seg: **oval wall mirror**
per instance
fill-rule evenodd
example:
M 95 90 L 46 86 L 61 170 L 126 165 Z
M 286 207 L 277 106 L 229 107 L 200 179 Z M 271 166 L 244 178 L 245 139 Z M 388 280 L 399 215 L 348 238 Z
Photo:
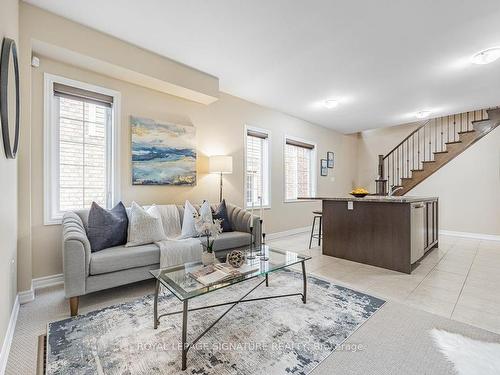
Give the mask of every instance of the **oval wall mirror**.
M 2 136 L 6 158 L 14 159 L 18 150 L 19 138 L 19 119 L 20 115 L 19 80 L 19 71 L 17 51 L 16 45 L 14 40 L 7 38 L 3 38 L 0 60 L 0 119 L 2 130 Z

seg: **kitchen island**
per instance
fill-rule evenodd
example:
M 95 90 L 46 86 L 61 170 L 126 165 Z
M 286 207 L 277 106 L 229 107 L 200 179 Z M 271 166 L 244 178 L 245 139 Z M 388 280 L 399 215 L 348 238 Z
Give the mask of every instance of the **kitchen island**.
M 412 265 L 422 258 L 426 252 L 438 246 L 438 197 L 378 196 L 367 196 L 363 198 L 347 197 L 318 197 L 302 199 L 314 199 L 322 201 L 323 229 L 323 254 L 410 274 L 412 269 Z

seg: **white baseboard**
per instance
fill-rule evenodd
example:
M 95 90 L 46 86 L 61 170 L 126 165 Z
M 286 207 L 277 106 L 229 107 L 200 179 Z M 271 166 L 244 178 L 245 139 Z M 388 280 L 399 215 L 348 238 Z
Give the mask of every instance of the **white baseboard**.
M 460 232 L 456 231 L 441 230 L 438 232 L 442 235 L 452 236 L 466 238 L 485 240 L 494 241 L 500 241 L 500 235 L 493 235 L 477 233 Z
M 54 274 L 56 275 L 51 275 L 33 279 L 33 289 L 35 290 L 52 286 L 63 284 L 64 282 L 63 274 Z
M 19 296 L 16 296 L 12 309 L 10 317 L 9 322 L 5 336 L 1 349 L 0 356 L 0 375 L 4 375 L 6 370 L 8 358 L 13 338 L 18 316 L 19 310 Z
M 23 291 L 18 293 L 19 302 L 20 304 L 24 304 L 33 301 L 35 298 L 35 292 L 33 288 L 32 288 L 29 290 Z
M 9 323 L 1 351 L 0 358 L 0 375 L 4 375 L 5 373 L 8 358 L 17 320 L 20 304 L 24 304 L 33 301 L 35 298 L 35 290 L 51 286 L 58 285 L 63 283 L 63 274 L 57 274 L 44 277 L 33 279 L 29 290 L 23 291 L 18 293 L 12 311 Z
M 0 375 L 4 375 L 6 368 L 11 345 L 19 312 L 20 304 L 24 304 L 33 301 L 35 298 L 35 290 L 46 287 L 56 285 L 63 283 L 63 274 L 58 274 L 31 280 L 32 281 L 30 290 L 19 292 L 16 297 L 12 310 L 4 341 L 1 348 L 0 359 Z
M 35 298 L 35 291 L 40 289 L 57 285 L 63 284 L 64 280 L 63 279 L 63 274 L 54 274 L 56 275 L 51 275 L 33 279 L 31 285 L 31 289 L 24 291 L 18 293 L 19 299 L 19 303 L 24 304 L 33 301 Z
M 312 227 L 309 226 L 305 227 L 297 228 L 285 231 L 272 233 L 266 235 L 266 240 L 271 240 L 284 237 L 302 233 L 309 232 L 310 232 L 311 228 Z

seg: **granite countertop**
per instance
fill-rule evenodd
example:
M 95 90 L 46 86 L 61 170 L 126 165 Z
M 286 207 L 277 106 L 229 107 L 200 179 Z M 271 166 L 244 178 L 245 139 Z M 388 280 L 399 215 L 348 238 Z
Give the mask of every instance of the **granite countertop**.
M 368 202 L 379 202 L 402 203 L 410 203 L 426 201 L 433 201 L 438 200 L 438 197 L 428 197 L 406 196 L 384 196 L 368 195 L 363 198 L 357 198 L 353 196 L 337 197 L 303 197 L 297 198 L 303 200 L 317 200 L 340 201 L 345 201 Z

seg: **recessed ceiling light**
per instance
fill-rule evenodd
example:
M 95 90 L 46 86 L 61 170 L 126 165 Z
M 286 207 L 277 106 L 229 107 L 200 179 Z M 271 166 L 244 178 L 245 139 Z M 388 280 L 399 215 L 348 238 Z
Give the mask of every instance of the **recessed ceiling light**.
M 338 100 L 332 99 L 328 99 L 323 102 L 324 107 L 330 109 L 336 108 L 337 107 L 339 103 Z
M 500 47 L 493 47 L 495 48 L 490 48 L 479 52 L 472 56 L 471 61 L 472 63 L 482 65 L 488 64 L 500 58 Z
M 428 110 L 425 110 L 417 112 L 415 116 L 417 117 L 415 118 L 422 119 L 427 118 L 431 113 L 432 112 Z

